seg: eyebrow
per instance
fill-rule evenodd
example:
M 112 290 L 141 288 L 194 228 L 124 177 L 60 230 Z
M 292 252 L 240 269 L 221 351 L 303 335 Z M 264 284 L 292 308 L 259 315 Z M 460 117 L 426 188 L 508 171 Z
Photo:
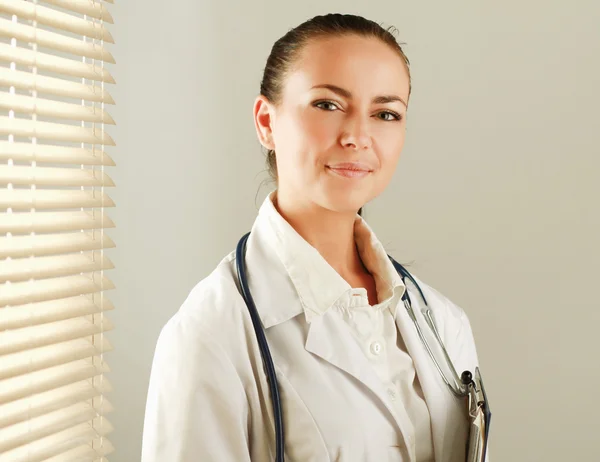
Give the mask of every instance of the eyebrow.
M 314 85 L 311 89 L 323 88 L 328 89 L 339 95 L 348 99 L 352 99 L 352 93 L 349 91 L 340 87 L 330 84 L 323 84 L 319 85 Z M 407 103 L 400 97 L 396 95 L 381 95 L 373 98 L 373 104 L 383 104 L 391 102 L 400 102 L 407 107 Z

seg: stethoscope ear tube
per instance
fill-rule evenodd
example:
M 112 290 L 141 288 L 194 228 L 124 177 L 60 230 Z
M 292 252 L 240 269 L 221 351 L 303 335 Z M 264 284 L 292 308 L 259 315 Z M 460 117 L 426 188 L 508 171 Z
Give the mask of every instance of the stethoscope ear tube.
M 284 436 L 283 415 L 278 384 L 275 369 L 270 352 L 262 324 L 248 286 L 247 283 L 246 268 L 244 259 L 247 240 L 250 234 L 250 231 L 240 239 L 236 252 L 237 266 L 237 276 L 240 283 L 242 295 L 248 308 L 256 334 L 261 354 L 268 378 L 273 410 L 276 444 L 276 462 L 284 462 L 284 451 L 285 441 Z

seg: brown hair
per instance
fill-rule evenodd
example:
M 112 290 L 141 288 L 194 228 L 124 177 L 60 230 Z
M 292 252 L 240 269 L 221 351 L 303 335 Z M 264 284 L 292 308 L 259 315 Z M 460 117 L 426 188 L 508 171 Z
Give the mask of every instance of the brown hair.
M 326 37 L 338 37 L 346 35 L 356 35 L 368 38 L 377 38 L 395 50 L 404 61 L 409 75 L 409 97 L 411 92 L 410 75 L 410 63 L 401 46 L 390 31 L 393 27 L 385 29 L 377 23 L 360 16 L 348 14 L 328 14 L 314 17 L 287 32 L 283 37 L 276 41 L 267 60 L 260 86 L 260 93 L 276 106 L 281 102 L 282 95 L 286 77 L 290 73 L 302 50 L 310 40 Z M 276 155 L 274 150 L 267 150 L 266 162 L 268 171 L 272 179 L 277 180 Z

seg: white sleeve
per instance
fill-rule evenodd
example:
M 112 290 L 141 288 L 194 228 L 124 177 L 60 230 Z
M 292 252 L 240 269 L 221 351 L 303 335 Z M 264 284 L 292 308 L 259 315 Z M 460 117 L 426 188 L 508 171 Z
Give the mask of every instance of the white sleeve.
M 176 315 L 162 329 L 156 346 L 149 383 L 143 433 L 141 462 L 189 462 L 202 461 L 239 462 L 250 461 L 248 442 L 248 402 L 243 386 L 232 363 L 218 343 L 205 333 L 200 333 L 196 323 L 187 323 L 183 318 Z

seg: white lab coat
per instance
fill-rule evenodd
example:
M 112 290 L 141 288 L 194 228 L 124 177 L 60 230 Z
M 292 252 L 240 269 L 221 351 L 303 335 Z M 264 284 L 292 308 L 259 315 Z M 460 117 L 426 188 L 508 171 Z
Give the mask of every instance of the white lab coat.
M 193 289 L 179 311 L 163 328 L 156 346 L 148 393 L 142 445 L 142 462 L 244 462 L 266 462 L 275 460 L 273 419 L 269 389 L 251 319 L 236 284 L 235 251 L 224 258 L 213 272 Z M 333 309 L 307 320 L 298 292 L 272 246 L 273 234 L 260 212 L 248 241 L 246 258 L 249 286 L 263 324 L 277 373 L 283 406 L 287 461 L 308 462 L 352 462 L 367 461 L 414 462 L 414 450 L 407 456 L 400 448 L 411 443 L 403 435 L 388 394 L 367 359 Z M 396 310 L 396 324 L 414 364 L 430 414 L 436 462 L 464 462 L 468 427 L 465 402 L 452 395 L 434 367 L 404 306 Z M 473 371 L 478 362 L 472 331 L 464 311 L 415 276 L 432 310 L 442 338 L 459 374 L 466 369 Z M 423 302 L 414 286 L 406 282 L 414 310 L 430 344 L 437 345 L 422 315 Z

